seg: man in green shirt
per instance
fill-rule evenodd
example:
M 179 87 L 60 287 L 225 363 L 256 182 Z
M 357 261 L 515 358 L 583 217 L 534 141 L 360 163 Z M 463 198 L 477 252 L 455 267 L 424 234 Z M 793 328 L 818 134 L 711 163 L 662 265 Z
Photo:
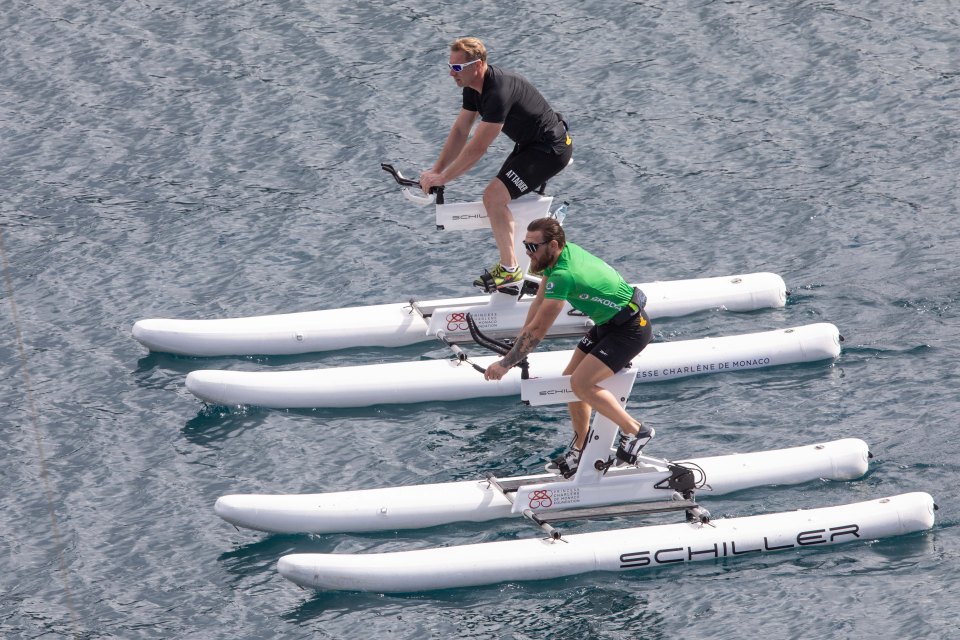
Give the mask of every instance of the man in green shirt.
M 569 451 L 555 461 L 565 477 L 575 474 L 588 429 L 592 408 L 618 425 L 621 433 L 616 459 L 629 464 L 635 463 L 638 454 L 654 435 L 654 431 L 629 415 L 611 392 L 597 385 L 625 367 L 652 339 L 651 324 L 643 309 L 645 298 L 641 291 L 630 286 L 612 267 L 575 244 L 566 242 L 563 229 L 554 218 L 540 218 L 529 224 L 523 244 L 530 259 L 530 272 L 542 274 L 542 281 L 514 346 L 500 361 L 489 366 L 485 374 L 486 380 L 498 380 L 537 347 L 563 309 L 565 302 L 589 316 L 595 323 L 579 344 L 563 373 L 570 376 L 571 388 L 579 400 L 568 404 L 575 435 Z

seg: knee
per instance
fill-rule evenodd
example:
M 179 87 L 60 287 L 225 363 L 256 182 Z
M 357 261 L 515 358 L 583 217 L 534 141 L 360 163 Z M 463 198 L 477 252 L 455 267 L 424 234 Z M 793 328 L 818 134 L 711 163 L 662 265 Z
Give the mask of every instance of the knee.
M 505 187 L 499 179 L 495 178 L 487 187 L 484 191 L 482 200 L 484 205 L 488 210 L 492 209 L 496 210 L 505 209 L 509 215 L 507 207 L 510 201 L 510 196 Z
M 571 391 L 579 398 L 583 398 L 591 394 L 594 388 L 594 385 L 588 381 L 578 376 L 575 375 L 570 378 Z

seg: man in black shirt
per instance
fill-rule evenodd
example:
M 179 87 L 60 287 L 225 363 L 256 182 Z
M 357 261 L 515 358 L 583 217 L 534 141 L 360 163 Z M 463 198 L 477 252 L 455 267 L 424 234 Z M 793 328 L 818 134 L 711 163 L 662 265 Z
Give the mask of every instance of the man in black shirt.
M 451 44 L 449 62 L 450 74 L 463 90 L 462 106 L 436 163 L 419 177 L 424 192 L 434 186 L 443 185 L 464 174 L 478 162 L 501 131 L 516 144 L 495 178 L 484 189 L 483 202 L 500 255 L 499 262 L 473 284 L 484 287 L 486 279 L 497 288 L 516 287 L 523 278 L 514 249 L 514 220 L 508 206 L 511 200 L 538 188 L 565 167 L 572 157 L 572 141 L 567 132 L 565 123 L 530 82 L 517 74 L 487 64 L 487 51 L 478 38 L 461 38 Z M 479 115 L 481 120 L 471 138 L 470 133 Z

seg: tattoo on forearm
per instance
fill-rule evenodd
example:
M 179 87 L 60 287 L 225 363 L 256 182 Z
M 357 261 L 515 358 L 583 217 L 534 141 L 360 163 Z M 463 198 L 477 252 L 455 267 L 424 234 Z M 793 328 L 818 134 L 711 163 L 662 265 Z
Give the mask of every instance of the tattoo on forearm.
M 513 367 L 526 357 L 530 352 L 534 351 L 541 341 L 528 333 L 521 333 L 513 347 L 503 358 L 500 362 L 501 366 L 508 368 Z

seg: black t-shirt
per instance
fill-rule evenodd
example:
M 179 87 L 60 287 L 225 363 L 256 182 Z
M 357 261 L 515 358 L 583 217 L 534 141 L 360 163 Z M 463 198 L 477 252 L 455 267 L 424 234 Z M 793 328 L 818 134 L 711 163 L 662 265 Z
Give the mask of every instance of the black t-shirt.
M 518 74 L 489 65 L 484 77 L 482 93 L 466 86 L 463 90 L 463 109 L 479 112 L 482 122 L 503 123 L 503 133 L 520 146 L 562 153 L 565 147 L 566 130 L 560 119 L 536 88 L 528 81 Z

